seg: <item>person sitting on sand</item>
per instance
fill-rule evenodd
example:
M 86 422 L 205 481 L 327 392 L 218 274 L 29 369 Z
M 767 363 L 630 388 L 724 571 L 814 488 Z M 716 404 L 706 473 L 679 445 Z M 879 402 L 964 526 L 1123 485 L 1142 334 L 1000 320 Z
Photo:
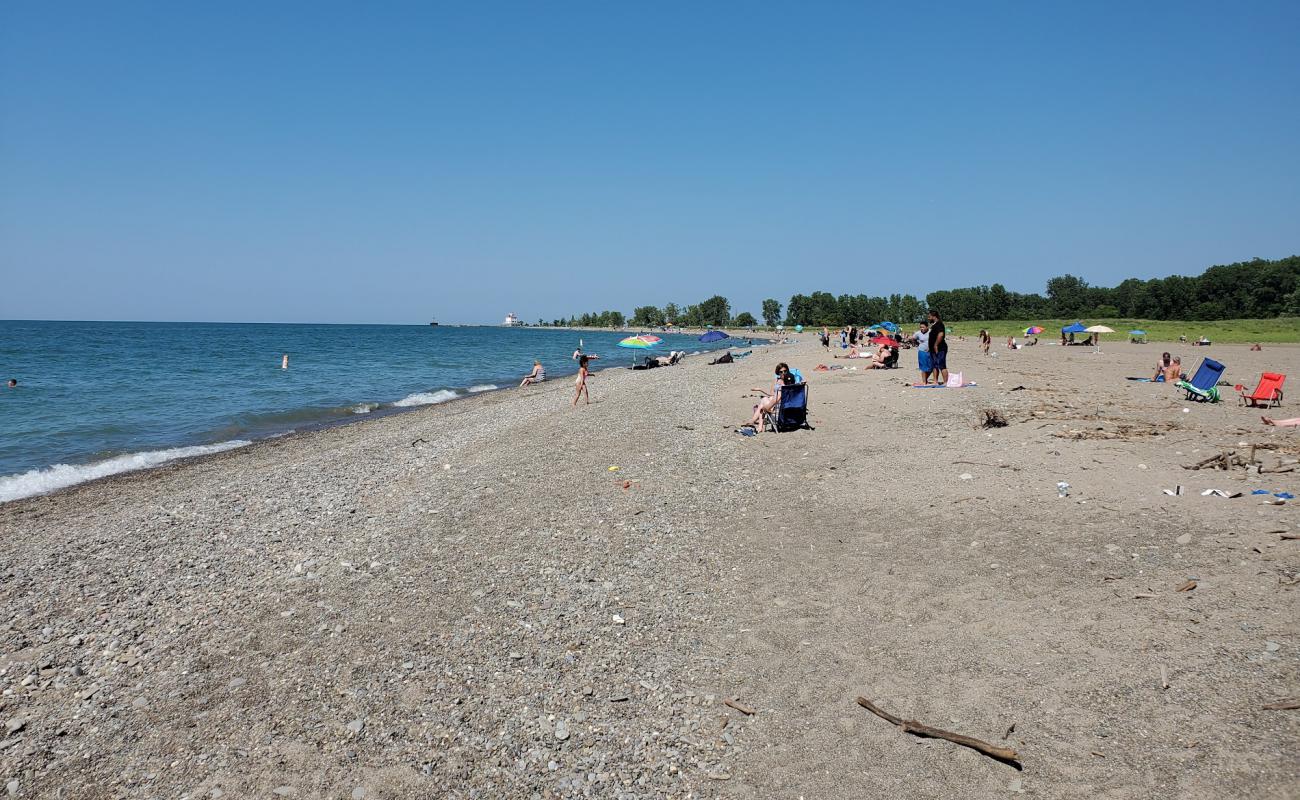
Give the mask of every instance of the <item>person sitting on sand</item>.
M 545 371 L 540 362 L 535 360 L 532 371 L 528 375 L 524 377 L 519 386 L 521 387 L 534 384 L 540 383 L 545 381 Z
M 1159 381 L 1167 379 L 1167 370 L 1172 366 L 1173 360 L 1170 352 L 1163 352 L 1155 367 L 1155 371 L 1152 377 L 1151 381 Z
M 1181 366 L 1181 357 L 1175 356 L 1170 363 L 1163 371 L 1163 380 L 1167 382 L 1175 382 L 1183 378 Z
M 876 354 L 872 358 L 871 363 L 865 368 L 870 369 L 884 369 L 888 367 L 888 363 L 893 351 L 888 345 L 881 345 Z
M 774 372 L 774 381 L 771 393 L 760 387 L 752 387 L 752 391 L 756 391 L 763 395 L 763 399 L 753 407 L 753 415 L 751 419 L 746 425 L 754 428 L 756 433 L 762 431 L 764 415 L 775 409 L 779 405 L 782 386 L 796 383 L 795 377 L 790 373 L 787 363 L 782 362 L 777 365 Z
M 1279 427 L 1300 427 L 1300 417 L 1294 418 L 1274 420 L 1265 416 L 1261 418 L 1264 425 Z
M 1250 350 L 1255 352 L 1262 351 L 1262 346 L 1258 343 L 1254 343 L 1250 349 Z

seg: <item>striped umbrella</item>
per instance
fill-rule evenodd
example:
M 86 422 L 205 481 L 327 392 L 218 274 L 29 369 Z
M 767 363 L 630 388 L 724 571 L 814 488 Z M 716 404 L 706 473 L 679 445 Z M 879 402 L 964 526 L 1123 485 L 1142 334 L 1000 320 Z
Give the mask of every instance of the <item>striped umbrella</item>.
M 1024 335 L 1028 336 L 1033 335 L 1037 335 L 1041 334 L 1044 330 L 1044 328 L 1037 326 L 1031 326 L 1024 329 Z
M 628 337 L 618 342 L 618 346 L 627 348 L 640 349 L 648 349 L 656 346 L 662 343 L 662 338 L 654 335 L 639 335 Z

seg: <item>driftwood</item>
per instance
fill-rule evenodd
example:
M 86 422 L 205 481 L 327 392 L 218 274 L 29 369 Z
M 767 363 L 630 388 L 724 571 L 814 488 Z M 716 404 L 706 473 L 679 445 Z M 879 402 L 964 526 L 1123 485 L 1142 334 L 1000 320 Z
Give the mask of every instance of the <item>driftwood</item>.
M 877 716 L 901 728 L 904 732 L 921 737 L 943 739 L 973 749 L 994 759 L 1012 766 L 1018 770 L 1024 769 L 1019 761 L 1017 752 L 1012 748 L 993 745 L 978 739 L 928 726 L 914 720 L 903 720 L 881 709 L 864 697 L 858 696 L 855 701 L 861 706 Z
M 756 714 L 756 710 L 741 703 L 735 698 L 725 698 L 723 702 L 727 706 L 732 708 L 747 716 L 751 716 Z
M 1295 710 L 1300 709 L 1300 698 L 1291 698 L 1277 701 L 1263 706 L 1263 710 Z

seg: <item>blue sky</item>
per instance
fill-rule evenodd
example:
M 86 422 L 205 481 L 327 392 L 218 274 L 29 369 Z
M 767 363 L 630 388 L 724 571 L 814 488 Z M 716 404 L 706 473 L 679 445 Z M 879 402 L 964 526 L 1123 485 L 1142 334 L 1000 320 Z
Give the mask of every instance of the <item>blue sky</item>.
M 887 294 L 1001 282 L 1015 291 L 1041 291 L 1047 278 L 1070 271 L 1098 284 L 1200 270 L 1212 264 L 1300 251 L 1300 3 L 488 3 L 69 3 L 7 2 L 0 10 L 0 318 L 365 322 L 496 322 L 508 310 L 529 319 L 727 295 L 736 309 L 758 312 L 761 299 L 814 291 Z

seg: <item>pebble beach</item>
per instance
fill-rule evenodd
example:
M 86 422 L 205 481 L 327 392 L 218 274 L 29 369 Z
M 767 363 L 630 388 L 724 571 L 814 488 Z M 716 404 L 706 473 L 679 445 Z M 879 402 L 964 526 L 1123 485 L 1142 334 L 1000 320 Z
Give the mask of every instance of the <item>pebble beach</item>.
M 696 356 L 673 368 L 600 371 L 590 381 L 592 404 L 571 408 L 572 381 L 497 391 L 385 417 L 262 441 L 246 447 L 0 505 L 0 780 L 12 797 L 87 798 L 799 798 L 926 797 L 1286 798 L 1300 795 L 1300 541 L 1296 494 L 1300 431 L 1267 427 L 1225 387 L 1223 404 L 1190 403 L 1171 386 L 1124 380 L 1148 374 L 1164 345 L 1042 346 L 981 357 L 974 342 L 954 341 L 949 364 L 978 385 L 967 389 L 913 389 L 915 353 L 904 351 L 900 369 L 814 371 L 817 364 L 842 366 L 808 334 L 726 366 Z M 745 437 L 735 434 L 780 359 L 809 378 L 811 430 Z M 1188 369 L 1206 354 L 1226 363 L 1228 380 L 1253 385 L 1264 369 L 1300 375 L 1300 346 L 1181 348 Z M 941 739 L 915 737 L 860 707 L 861 696 L 898 716 L 1016 750 L 1018 767 Z M 1187 467 L 1230 452 L 1246 463 L 1224 469 Z M 1296 416 L 1292 401 L 1270 415 Z

